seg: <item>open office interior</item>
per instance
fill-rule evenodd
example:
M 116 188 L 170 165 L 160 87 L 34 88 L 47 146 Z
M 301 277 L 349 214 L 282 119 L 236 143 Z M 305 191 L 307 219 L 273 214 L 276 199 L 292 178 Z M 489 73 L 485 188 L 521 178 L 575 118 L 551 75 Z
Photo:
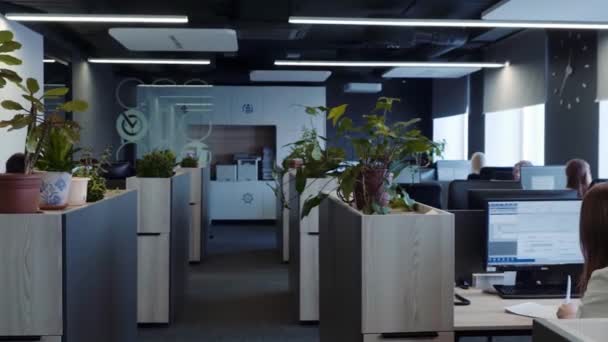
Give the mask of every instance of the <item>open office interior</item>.
M 481 342 L 605 341 L 608 331 L 608 158 L 608 3 L 604 0 L 389 0 L 259 0 L 162 1 L 70 0 L 0 0 L 0 341 L 88 342 L 225 341 L 362 342 L 386 341 Z

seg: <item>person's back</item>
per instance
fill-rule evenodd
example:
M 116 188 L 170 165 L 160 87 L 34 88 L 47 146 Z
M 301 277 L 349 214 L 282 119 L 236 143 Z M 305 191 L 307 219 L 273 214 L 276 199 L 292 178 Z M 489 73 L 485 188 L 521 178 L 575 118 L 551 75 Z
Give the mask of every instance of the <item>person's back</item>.
M 608 318 L 608 267 L 596 270 L 592 274 L 588 282 L 587 288 L 581 301 L 581 305 L 579 307 L 577 313 L 577 318 Z
M 577 191 L 580 198 L 582 198 L 589 189 L 592 181 L 592 177 L 590 168 L 589 164 L 585 161 L 581 159 L 574 159 L 569 161 L 566 165 L 567 188 Z

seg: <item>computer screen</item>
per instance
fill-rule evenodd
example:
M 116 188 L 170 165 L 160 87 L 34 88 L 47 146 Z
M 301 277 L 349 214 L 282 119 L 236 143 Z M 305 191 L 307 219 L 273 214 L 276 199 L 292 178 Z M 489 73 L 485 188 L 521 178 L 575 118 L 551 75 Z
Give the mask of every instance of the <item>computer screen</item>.
M 528 190 L 559 190 L 566 189 L 567 183 L 567 178 L 565 172 L 565 166 L 530 166 L 530 167 L 521 167 L 521 181 L 523 189 Z
M 441 160 L 436 163 L 437 173 L 437 180 L 442 181 L 462 180 L 466 180 L 468 176 L 471 172 L 471 162 L 467 160 Z
M 575 264 L 579 264 L 583 262 L 579 241 L 579 219 L 581 207 L 581 200 L 533 200 L 529 201 L 492 201 L 488 203 L 488 228 L 487 267 L 506 266 L 533 266 Z

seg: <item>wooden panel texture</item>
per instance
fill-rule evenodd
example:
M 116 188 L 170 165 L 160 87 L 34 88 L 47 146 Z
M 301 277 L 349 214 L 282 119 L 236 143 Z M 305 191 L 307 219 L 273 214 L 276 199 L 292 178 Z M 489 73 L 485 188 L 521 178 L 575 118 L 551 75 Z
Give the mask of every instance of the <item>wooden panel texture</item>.
M 414 214 L 374 215 L 362 216 L 363 299 L 363 333 L 379 333 L 429 331 L 451 331 L 453 326 L 454 236 L 454 227 L 453 214 L 442 213 L 434 215 Z
M 169 285 L 170 281 L 169 258 L 169 234 L 162 234 L 160 235 L 142 235 L 138 236 L 138 281 L 137 279 L 138 292 L 137 311 L 138 323 L 169 323 Z
M 55 214 L 46 214 L 16 215 L 0 215 L 0 336 L 63 335 L 62 300 L 63 272 L 62 261 L 62 228 L 61 215 Z
M 127 179 L 127 189 L 134 189 L 138 190 L 138 210 L 139 214 L 138 225 L 138 233 L 166 233 L 170 231 L 170 210 L 171 178 L 144 178 L 132 177 Z

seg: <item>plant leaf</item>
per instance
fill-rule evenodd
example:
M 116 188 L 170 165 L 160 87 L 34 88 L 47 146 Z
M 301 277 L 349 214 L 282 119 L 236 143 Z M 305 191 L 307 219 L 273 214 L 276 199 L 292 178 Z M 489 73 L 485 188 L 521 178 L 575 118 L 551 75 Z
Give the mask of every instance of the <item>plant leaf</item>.
M 4 63 L 4 64 L 12 66 L 17 65 L 21 65 L 22 63 L 23 62 L 19 59 L 13 56 L 5 54 L 0 54 L 0 62 Z
M 60 110 L 67 112 L 83 112 L 87 110 L 88 106 L 87 102 L 80 100 L 74 100 L 65 103 L 58 108 Z
M 7 42 L 2 42 L 0 45 L 0 52 L 4 53 L 11 52 L 21 49 L 22 46 L 23 45 L 18 42 L 14 41 L 5 41 Z
M 311 155 L 312 159 L 317 161 L 321 160 L 322 156 L 323 156 L 322 153 L 320 146 L 317 144 L 316 144 L 313 149 L 311 153 Z
M 313 197 L 308 198 L 304 203 L 302 209 L 301 218 L 303 218 L 309 215 L 312 209 L 320 205 L 328 196 L 328 194 L 321 193 Z
M 297 169 L 296 176 L 296 181 L 295 185 L 297 193 L 301 193 L 305 190 L 306 184 L 306 179 L 307 177 L 305 172 L 303 168 L 301 167 Z
M 328 120 L 332 120 L 334 127 L 337 123 L 343 115 L 344 115 L 348 105 L 344 104 L 339 106 L 331 108 L 327 117 Z
M 19 83 L 22 82 L 22 78 L 14 71 L 7 69 L 0 69 L 0 78 L 3 78 L 20 85 Z
M 25 110 L 22 106 L 22 105 L 17 102 L 9 100 L 5 100 L 1 102 L 1 104 L 4 109 L 11 110 Z
M 64 88 L 58 88 L 50 89 L 45 92 L 44 93 L 43 97 L 45 98 L 50 97 L 59 97 L 64 96 L 69 92 L 69 88 L 62 87 Z
M 12 41 L 14 37 L 14 35 L 11 31 L 7 30 L 1 30 L 0 33 L 0 43 L 4 43 Z
M 28 78 L 26 81 L 26 86 L 31 95 L 36 93 L 41 89 L 37 80 L 33 78 Z

